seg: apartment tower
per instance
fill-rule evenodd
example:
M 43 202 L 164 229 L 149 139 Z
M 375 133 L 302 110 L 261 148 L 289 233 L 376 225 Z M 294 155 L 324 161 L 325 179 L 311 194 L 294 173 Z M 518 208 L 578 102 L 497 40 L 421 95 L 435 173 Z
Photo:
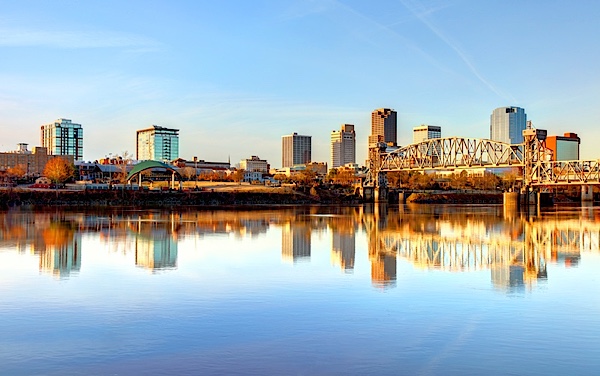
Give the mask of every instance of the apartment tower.
M 54 155 L 69 155 L 74 157 L 74 160 L 79 161 L 83 160 L 83 130 L 81 124 L 74 123 L 69 119 L 60 118 L 52 123 L 41 126 L 41 143 L 43 147 L 47 148 L 49 154 Z
M 179 157 L 179 142 L 178 129 L 172 129 L 160 126 L 154 125 L 152 127 L 137 131 L 136 146 L 136 160 L 173 161 Z
M 352 124 L 343 124 L 340 130 L 333 130 L 331 133 L 331 168 L 336 168 L 344 165 L 348 163 L 356 163 L 356 137 L 354 127 Z

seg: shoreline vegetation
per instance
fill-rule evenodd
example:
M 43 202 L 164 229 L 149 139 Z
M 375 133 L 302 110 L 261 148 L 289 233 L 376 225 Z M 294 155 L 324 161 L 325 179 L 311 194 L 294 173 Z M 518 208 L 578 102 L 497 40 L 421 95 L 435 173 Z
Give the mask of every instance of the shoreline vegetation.
M 210 187 L 203 187 L 198 190 L 166 190 L 150 191 L 108 190 L 82 190 L 11 188 L 0 190 L 0 210 L 18 207 L 36 208 L 51 207 L 86 207 L 90 208 L 123 207 L 150 208 L 172 208 L 193 207 L 204 208 L 267 207 L 302 205 L 358 205 L 363 203 L 362 199 L 347 190 L 340 189 L 273 187 L 231 184 L 223 184 Z M 421 192 L 408 193 L 404 202 L 420 204 L 502 204 L 502 192 L 484 192 L 470 191 L 466 192 L 446 191 Z M 390 191 L 389 203 L 398 203 L 398 192 Z
M 197 185 L 184 186 L 184 190 L 169 190 L 163 185 L 159 189 L 138 191 L 114 188 L 110 190 L 74 189 L 39 189 L 26 186 L 0 188 L 0 210 L 20 207 L 34 209 L 50 207 L 79 208 L 108 208 L 112 207 L 149 209 L 158 208 L 171 208 L 175 209 L 188 208 L 261 208 L 306 205 L 360 205 L 366 202 L 353 193 L 351 188 L 307 187 L 284 186 L 276 187 L 244 183 L 222 182 L 198 182 Z M 408 190 L 390 189 L 388 203 L 398 205 L 400 192 L 404 193 L 404 202 L 408 204 L 499 205 L 503 203 L 503 192 L 492 190 Z M 576 195 L 555 194 L 545 199 L 546 204 L 579 202 L 580 197 Z

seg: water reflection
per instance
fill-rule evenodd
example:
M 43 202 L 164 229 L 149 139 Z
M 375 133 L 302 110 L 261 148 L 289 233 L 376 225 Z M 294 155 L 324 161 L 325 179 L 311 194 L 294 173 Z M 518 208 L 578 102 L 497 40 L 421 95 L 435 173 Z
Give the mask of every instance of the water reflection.
M 474 272 L 489 271 L 491 284 L 497 289 L 511 291 L 532 287 L 548 278 L 548 263 L 572 267 L 580 265 L 582 252 L 598 252 L 600 228 L 597 210 L 592 206 L 530 214 L 524 214 L 501 207 L 470 206 L 466 207 L 366 205 L 361 207 L 339 208 L 317 207 L 246 211 L 185 211 L 179 212 L 147 211 L 120 211 L 87 213 L 62 211 L 50 212 L 13 211 L 0 214 L 0 250 L 15 250 L 20 254 L 31 253 L 39 257 L 39 270 L 65 279 L 80 272 L 82 263 L 82 234 L 96 236 L 96 242 L 105 244 L 110 251 L 135 255 L 135 266 L 155 271 L 178 269 L 178 246 L 181 239 L 201 239 L 208 234 L 227 236 L 240 240 L 281 233 L 281 260 L 286 263 L 311 262 L 313 235 L 330 235 L 330 262 L 347 274 L 354 274 L 357 257 L 365 257 L 370 265 L 370 275 L 373 286 L 387 288 L 396 286 L 399 263 L 408 263 L 416 268 L 449 272 Z

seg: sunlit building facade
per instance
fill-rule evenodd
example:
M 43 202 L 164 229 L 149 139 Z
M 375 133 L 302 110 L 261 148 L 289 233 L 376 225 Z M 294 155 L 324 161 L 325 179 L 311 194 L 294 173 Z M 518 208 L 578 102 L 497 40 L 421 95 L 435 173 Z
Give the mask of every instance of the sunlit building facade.
M 76 161 L 83 160 L 83 130 L 81 124 L 74 123 L 69 119 L 60 118 L 53 122 L 41 126 L 41 145 L 46 148 L 51 155 L 72 155 Z
M 343 124 L 340 130 L 333 130 L 331 133 L 331 168 L 336 168 L 344 165 L 348 163 L 356 163 L 356 137 L 354 125 L 350 124 Z
M 296 132 L 290 135 L 282 136 L 282 168 L 291 167 L 295 165 L 304 164 L 311 162 L 311 136 L 299 135 Z
M 47 148 L 43 147 L 34 147 L 32 151 L 27 150 L 27 144 L 19 144 L 19 150 L 8 152 L 0 152 L 0 173 L 9 171 L 9 170 L 17 168 L 21 170 L 23 176 L 30 177 L 38 177 L 42 175 L 46 165 L 49 160 L 56 157 L 55 155 L 50 155 Z M 74 155 L 62 155 L 57 157 L 59 157 L 67 161 L 68 163 L 73 164 L 74 160 Z
M 369 147 L 375 145 L 379 142 L 383 142 L 390 146 L 397 146 L 397 113 L 395 110 L 387 108 L 380 108 L 372 111 L 371 122 L 371 134 L 369 137 Z
M 136 146 L 136 159 L 141 161 L 145 160 L 168 161 L 173 161 L 179 157 L 179 130 L 155 125 L 149 128 L 137 131 Z
M 418 143 L 430 139 L 441 138 L 441 127 L 439 126 L 426 125 L 422 125 L 413 128 L 413 143 Z
M 490 118 L 490 139 L 496 141 L 512 144 L 518 144 L 524 141 L 522 132 L 526 129 L 527 123 L 527 116 L 524 109 L 519 107 L 501 107 L 494 110 Z
M 260 159 L 258 156 L 252 156 L 251 158 L 245 159 L 240 161 L 240 168 L 248 172 L 253 172 L 268 173 L 270 168 L 269 163 L 265 160 Z

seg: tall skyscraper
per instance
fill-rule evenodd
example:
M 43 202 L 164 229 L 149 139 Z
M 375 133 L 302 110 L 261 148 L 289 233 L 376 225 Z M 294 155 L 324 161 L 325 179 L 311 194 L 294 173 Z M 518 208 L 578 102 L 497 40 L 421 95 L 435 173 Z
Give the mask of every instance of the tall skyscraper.
M 495 109 L 491 115 L 490 128 L 490 139 L 511 144 L 518 144 L 523 142 L 523 137 L 522 132 L 526 129 L 527 117 L 523 108 L 515 107 L 501 107 Z
M 397 146 L 397 112 L 394 110 L 386 108 L 382 108 L 373 110 L 371 120 L 371 134 L 369 137 L 369 148 L 379 142 L 384 142 L 389 146 Z
M 143 160 L 170 161 L 177 159 L 179 156 L 179 142 L 178 129 L 172 129 L 160 126 L 154 125 L 150 128 L 137 131 L 136 148 L 136 160 Z
M 282 136 L 282 167 L 292 167 L 299 164 L 305 164 L 311 162 L 311 136 L 298 135 L 296 132 L 290 135 Z
M 342 166 L 348 163 L 356 163 L 356 139 L 354 125 L 350 124 L 343 124 L 340 130 L 333 130 L 331 133 L 331 167 L 334 168 Z
M 76 161 L 83 160 L 83 130 L 81 124 L 74 123 L 69 119 L 60 118 L 52 123 L 41 126 L 41 140 L 42 146 L 47 148 L 49 154 L 56 155 L 72 155 Z
M 437 138 L 441 138 L 441 127 L 437 126 L 427 125 L 422 125 L 413 128 L 413 143 L 418 143 L 425 140 Z

